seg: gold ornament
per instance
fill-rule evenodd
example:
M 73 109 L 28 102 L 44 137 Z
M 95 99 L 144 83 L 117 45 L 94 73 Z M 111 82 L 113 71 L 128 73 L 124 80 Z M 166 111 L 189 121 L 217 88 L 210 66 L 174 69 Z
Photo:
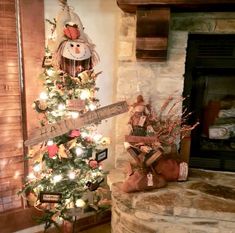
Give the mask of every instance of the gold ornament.
M 68 158 L 67 150 L 66 149 L 64 145 L 62 143 L 59 147 L 58 154 L 60 158 Z
M 30 206 L 34 206 L 37 201 L 37 196 L 34 194 L 36 193 L 30 192 L 27 196 L 26 198 L 28 202 L 28 203 Z
M 66 143 L 66 146 L 68 147 L 68 151 L 69 150 L 75 147 L 76 145 L 77 139 L 76 138 L 72 140 L 70 140 L 70 141 Z

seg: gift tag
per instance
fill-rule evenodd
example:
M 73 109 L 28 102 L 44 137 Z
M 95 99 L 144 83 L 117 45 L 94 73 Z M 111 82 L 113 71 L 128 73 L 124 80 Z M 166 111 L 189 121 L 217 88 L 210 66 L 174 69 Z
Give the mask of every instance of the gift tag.
M 147 176 L 147 186 L 153 186 L 153 177 L 152 173 L 148 173 Z
M 147 126 L 147 131 L 148 133 L 152 133 L 153 134 L 155 132 L 152 126 L 150 125 Z
M 187 180 L 188 174 L 188 164 L 185 162 L 181 162 L 179 165 L 179 174 L 178 181 L 183 181 Z
M 138 126 L 139 126 L 143 127 L 146 120 L 146 116 L 141 116 L 139 121 Z

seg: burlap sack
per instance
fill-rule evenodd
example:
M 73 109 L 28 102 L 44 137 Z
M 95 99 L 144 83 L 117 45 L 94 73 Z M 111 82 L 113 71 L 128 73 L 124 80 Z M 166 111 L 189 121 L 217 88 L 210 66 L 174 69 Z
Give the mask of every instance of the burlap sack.
M 137 169 L 130 175 L 122 185 L 122 191 L 129 193 L 131 192 L 149 190 L 163 187 L 167 184 L 165 180 L 161 175 L 157 175 L 156 173 L 148 172 L 145 171 L 140 169 Z

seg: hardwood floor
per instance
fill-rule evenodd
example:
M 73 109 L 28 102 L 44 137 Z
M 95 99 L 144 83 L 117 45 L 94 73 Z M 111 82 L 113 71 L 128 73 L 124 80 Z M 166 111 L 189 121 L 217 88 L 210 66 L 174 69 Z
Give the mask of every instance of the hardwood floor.
M 94 227 L 93 228 L 82 231 L 78 231 L 81 233 L 111 233 L 111 227 L 110 223 L 105 223 L 107 224 L 104 224 Z
M 109 221 L 108 223 L 106 223 L 92 227 L 88 229 L 80 231 L 79 229 L 76 230 L 72 233 L 111 233 L 111 225 Z M 52 228 L 48 230 L 47 233 L 58 233 L 58 231 L 54 228 Z M 25 231 L 22 233 L 32 233 L 32 231 Z M 40 232 L 36 232 L 39 233 L 45 233 L 42 231 L 38 231 Z

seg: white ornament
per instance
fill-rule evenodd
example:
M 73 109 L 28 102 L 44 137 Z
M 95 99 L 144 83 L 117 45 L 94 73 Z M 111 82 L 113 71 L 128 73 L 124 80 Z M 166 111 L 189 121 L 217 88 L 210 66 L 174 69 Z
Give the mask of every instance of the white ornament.
M 74 171 L 73 173 L 72 170 L 68 175 L 71 180 L 75 179 L 76 175 Z
M 85 206 L 85 204 L 84 200 L 80 199 L 76 200 L 76 204 L 75 202 L 76 207 L 80 207 L 81 208 Z
M 62 175 L 55 175 L 53 178 L 54 183 L 56 183 L 62 180 Z

